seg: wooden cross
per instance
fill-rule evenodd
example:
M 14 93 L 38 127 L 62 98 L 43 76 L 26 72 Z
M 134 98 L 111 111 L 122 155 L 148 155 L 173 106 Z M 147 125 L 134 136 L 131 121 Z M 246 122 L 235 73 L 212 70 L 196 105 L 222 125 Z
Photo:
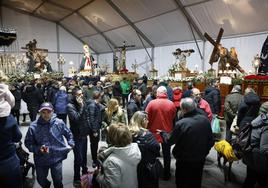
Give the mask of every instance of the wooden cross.
M 219 50 L 220 42 L 224 31 L 223 27 L 222 29 L 221 27 L 216 40 L 215 42 L 206 32 L 204 35 L 204 36 L 214 47 L 211 55 L 210 58 L 209 62 L 212 67 L 212 65 L 213 63 L 218 61 L 219 57 L 218 52 L 219 54 Z

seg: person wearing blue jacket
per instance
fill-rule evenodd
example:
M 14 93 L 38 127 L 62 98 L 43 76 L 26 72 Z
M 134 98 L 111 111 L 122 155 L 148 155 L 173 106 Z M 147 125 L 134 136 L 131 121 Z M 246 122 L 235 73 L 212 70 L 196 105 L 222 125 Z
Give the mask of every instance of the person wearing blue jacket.
M 61 86 L 59 90 L 55 95 L 53 105 L 55 109 L 55 113 L 56 113 L 58 118 L 63 120 L 66 125 L 67 119 L 67 111 L 68 99 L 68 95 L 66 91 L 66 87 L 65 86 Z
M 29 151 L 34 153 L 34 162 L 36 166 L 37 181 L 43 188 L 50 187 L 51 182 L 47 179 L 49 168 L 50 170 L 53 181 L 54 187 L 61 188 L 63 187 L 62 180 L 62 161 L 67 158 L 68 152 L 74 147 L 74 143 L 73 136 L 70 130 L 61 119 L 58 119 L 53 113 L 53 107 L 51 103 L 46 102 L 41 105 L 40 110 L 39 108 L 40 116 L 36 121 L 32 122 L 30 126 L 26 135 L 25 141 L 25 145 Z M 66 138 L 68 145 L 64 142 L 64 137 Z

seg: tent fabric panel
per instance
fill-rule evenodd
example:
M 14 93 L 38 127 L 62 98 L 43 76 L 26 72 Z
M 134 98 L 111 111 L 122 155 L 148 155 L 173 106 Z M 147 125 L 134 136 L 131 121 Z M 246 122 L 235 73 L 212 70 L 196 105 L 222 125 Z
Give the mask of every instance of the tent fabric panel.
M 142 20 L 173 10 L 177 8 L 176 4 L 175 4 L 174 0 L 131 0 L 133 1 L 125 0 L 113 0 L 113 3 L 120 8 L 120 9 L 132 22 L 136 22 Z
M 88 24 L 87 24 L 85 20 L 84 20 L 76 14 L 73 14 L 62 21 L 61 23 L 67 28 L 79 37 L 87 36 L 90 35 L 97 34 L 97 31 Z
M 132 45 L 134 44 L 136 48 L 141 48 L 143 47 L 139 38 L 138 37 L 138 36 L 134 29 L 133 30 L 130 26 L 126 26 L 126 27 L 119 28 L 111 31 L 105 32 L 104 34 L 113 41 L 116 45 L 117 46 L 122 46 L 125 40 L 127 45 Z M 149 47 L 149 45 L 144 41 L 145 46 Z
M 97 53 L 110 52 L 111 50 L 108 44 L 107 43 L 107 42 L 102 36 L 98 34 L 99 35 L 95 35 L 88 37 L 84 37 L 81 39 L 88 43 L 89 47 L 93 46 L 91 47 L 96 50 Z
M 217 1 L 211 1 L 185 8 L 189 13 L 199 24 L 201 31 L 209 33 L 212 37 L 216 37 L 219 31 L 220 26 L 225 29 L 223 36 L 228 36 L 242 34 L 258 32 L 267 31 L 268 27 L 266 18 L 268 17 L 268 1 L 266 0 L 253 1 L 239 0 L 221 0 Z
M 70 11 L 59 7 L 51 4 L 49 3 L 44 3 L 42 6 L 37 9 L 36 14 L 48 19 L 52 20 L 57 21 L 62 18 L 71 13 Z
M 188 23 L 184 15 L 178 10 L 177 10 L 170 13 L 166 14 L 147 20 L 137 23 L 136 24 L 136 25 L 143 33 L 147 35 L 150 40 L 156 45 L 158 45 L 170 43 L 175 42 L 188 41 L 193 40 L 193 37 Z M 199 39 L 197 35 L 196 34 L 196 38 Z
M 79 11 L 82 15 L 98 28 L 100 31 L 104 31 L 112 29 L 120 26 L 127 25 L 123 18 L 121 18 L 119 14 L 114 10 L 113 9 L 109 4 L 104 1 L 106 0 L 99 0 L 91 3 Z
M 201 3 L 205 1 L 206 0 L 180 0 L 183 5 L 186 6 L 191 5 L 197 3 Z
M 64 6 L 62 7 L 67 7 L 71 9 L 75 10 L 87 3 L 90 0 L 50 0 L 50 1 L 58 4 Z
M 4 5 L 8 5 L 18 9 L 23 10 L 29 12 L 31 12 L 35 10 L 42 2 L 42 0 L 26 0 L 28 1 L 22 0 L 11 1 L 9 0 L 2 0 L 2 2 Z

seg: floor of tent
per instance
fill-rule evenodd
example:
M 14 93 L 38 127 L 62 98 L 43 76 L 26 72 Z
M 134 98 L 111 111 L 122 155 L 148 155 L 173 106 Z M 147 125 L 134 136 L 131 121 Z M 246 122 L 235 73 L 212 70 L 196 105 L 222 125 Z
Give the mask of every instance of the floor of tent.
M 212 148 L 207 158 L 204 169 L 203 174 L 202 184 L 202 188 L 215 188 L 213 187 L 222 188 L 236 188 L 241 187 L 246 174 L 246 166 L 241 162 L 243 161 L 234 162 L 232 166 L 232 171 L 231 176 L 232 182 L 227 181 L 226 183 L 224 180 L 224 175 L 222 170 L 218 168 L 217 163 L 216 151 Z M 67 159 L 63 163 L 63 181 L 64 187 L 69 188 L 73 187 L 73 154 L 74 153 L 70 152 Z M 171 168 L 172 178 L 168 181 L 164 181 L 160 179 L 160 188 L 175 188 L 175 160 L 176 159 L 172 158 Z M 29 187 L 40 188 L 40 187 L 35 178 L 31 174 L 30 170 L 27 177 L 25 187 L 27 188 Z M 20 128 L 23 134 L 22 142 L 28 129 L 28 126 L 21 126 Z M 88 149 L 88 166 L 90 167 L 92 163 L 91 158 L 90 149 Z M 102 141 L 100 145 L 106 145 Z M 51 180 L 50 174 L 47 179 Z M 32 161 L 32 155 L 31 153 L 30 161 Z M 160 160 L 162 161 L 163 159 L 161 156 Z

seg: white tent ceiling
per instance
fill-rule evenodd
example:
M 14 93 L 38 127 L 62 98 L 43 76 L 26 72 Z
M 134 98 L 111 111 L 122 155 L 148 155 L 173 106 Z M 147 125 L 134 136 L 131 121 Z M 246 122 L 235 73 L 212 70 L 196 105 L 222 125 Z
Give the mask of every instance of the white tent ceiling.
M 74 0 L 2 0 L 2 5 L 20 12 L 35 16 L 58 23 L 79 40 L 89 44 L 96 53 L 104 53 L 113 51 L 116 46 L 122 45 L 123 41 L 127 41 L 127 44 L 135 44 L 137 48 L 142 48 L 144 43 L 145 47 L 151 47 L 190 41 L 196 40 L 205 40 L 203 33 L 207 32 L 213 37 L 217 36 L 220 27 L 224 28 L 224 37 L 235 35 L 241 35 L 251 33 L 268 31 L 268 25 L 267 21 L 268 13 L 268 0 Z

